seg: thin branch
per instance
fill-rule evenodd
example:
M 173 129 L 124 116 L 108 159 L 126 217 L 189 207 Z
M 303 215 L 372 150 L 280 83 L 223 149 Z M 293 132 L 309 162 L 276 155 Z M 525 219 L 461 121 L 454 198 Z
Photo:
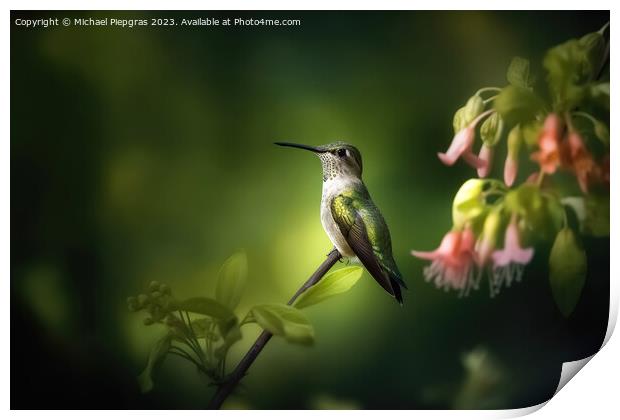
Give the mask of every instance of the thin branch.
M 263 331 L 252 346 L 233 371 L 219 387 L 209 404 L 208 408 L 213 409 L 219 409 L 228 396 L 232 393 L 239 382 L 244 376 L 257 357 L 271 338 L 272 334 L 267 331 Z M 310 287 L 319 282 L 334 264 L 341 258 L 341 254 L 334 248 L 327 256 L 326 260 L 322 263 L 310 277 L 293 296 L 289 301 L 287 305 L 292 305 L 299 296 Z

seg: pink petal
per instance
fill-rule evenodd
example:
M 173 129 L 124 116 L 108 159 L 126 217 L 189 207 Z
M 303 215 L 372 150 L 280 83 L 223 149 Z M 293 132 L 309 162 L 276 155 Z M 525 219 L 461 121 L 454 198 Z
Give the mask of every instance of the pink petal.
M 460 249 L 460 253 L 473 251 L 475 244 L 475 236 L 473 231 L 471 228 L 467 228 L 462 232 L 461 236 Z
M 438 153 L 438 157 L 445 165 L 449 166 L 453 165 L 456 161 L 471 145 L 474 139 L 475 133 L 472 127 L 468 126 L 457 133 L 453 139 L 448 149 L 445 153 Z
M 489 173 L 491 168 L 491 164 L 493 155 L 493 149 L 483 144 L 479 152 L 478 158 L 484 162 L 484 166 L 478 168 L 477 173 L 480 178 L 485 178 Z
M 513 249 L 511 257 L 512 261 L 518 264 L 525 265 L 529 263 L 533 257 L 534 253 L 533 248 L 525 248 Z
M 519 234 L 516 219 L 513 218 L 507 228 L 505 235 L 505 242 L 503 250 L 493 252 L 492 258 L 493 258 L 495 266 L 505 266 L 511 263 L 515 263 L 524 265 L 529 263 L 533 257 L 534 252 L 533 248 L 521 248 L 519 241 Z
M 506 159 L 504 169 L 504 181 L 507 186 L 510 187 L 514 184 L 517 175 L 518 167 L 518 162 L 509 154 Z
M 439 258 L 441 254 L 438 250 L 432 251 L 418 251 L 412 250 L 410 254 L 418 258 L 428 260 L 434 260 Z
M 422 259 L 433 260 L 441 258 L 453 258 L 457 253 L 461 238 L 461 233 L 457 231 L 449 231 L 443 238 L 438 248 L 433 251 L 418 251 L 412 250 L 411 253 L 414 256 Z
M 492 257 L 494 264 L 494 266 L 504 266 L 509 265 L 511 261 L 509 253 L 504 250 L 497 250 L 492 253 Z
M 486 166 L 486 162 L 474 154 L 471 150 L 466 150 L 462 155 L 463 158 L 467 164 L 468 164 L 475 169 L 479 169 L 484 167 Z
M 505 236 L 505 244 L 504 248 L 507 250 L 518 249 L 520 248 L 519 237 L 519 233 L 517 223 L 513 216 L 513 218 L 506 229 Z
M 546 118 L 544 122 L 543 129 L 543 133 L 553 138 L 557 138 L 558 137 L 562 122 L 558 115 L 551 113 Z

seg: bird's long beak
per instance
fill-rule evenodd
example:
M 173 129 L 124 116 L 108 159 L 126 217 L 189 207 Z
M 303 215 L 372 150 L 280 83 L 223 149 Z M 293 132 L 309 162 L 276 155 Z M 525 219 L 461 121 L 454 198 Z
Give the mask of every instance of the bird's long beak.
M 327 150 L 319 146 L 312 146 L 294 143 L 284 142 L 275 142 L 274 144 L 281 146 L 297 148 L 306 150 L 311 151 L 315 153 L 323 153 L 327 151 Z

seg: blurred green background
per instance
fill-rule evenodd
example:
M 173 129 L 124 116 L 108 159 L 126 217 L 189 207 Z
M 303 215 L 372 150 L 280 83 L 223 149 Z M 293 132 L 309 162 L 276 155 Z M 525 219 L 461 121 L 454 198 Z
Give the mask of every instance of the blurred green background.
M 563 361 L 585 357 L 599 348 L 608 322 L 609 240 L 587 241 L 589 272 L 582 298 L 571 318 L 565 320 L 555 306 L 548 283 L 544 253 L 538 252 L 523 281 L 491 300 L 485 287 L 462 300 L 423 281 L 423 262 L 409 256 L 410 249 L 433 249 L 451 225 L 450 208 L 454 192 L 474 171 L 462 164 L 446 169 L 434 155 L 451 142 L 453 113 L 478 87 L 505 84 L 505 70 L 513 55 L 528 57 L 537 66 L 547 47 L 598 29 L 610 18 L 606 12 L 11 12 L 11 408 L 205 408 L 212 391 L 183 359 L 168 358 L 157 376 L 154 392 L 141 396 L 135 379 L 161 329 L 142 326 L 142 316 L 127 311 L 125 297 L 141 292 L 153 280 L 169 283 L 178 297 L 213 294 L 218 267 L 235 249 L 246 249 L 249 260 L 249 286 L 241 305 L 242 313 L 255 303 L 285 302 L 331 249 L 319 219 L 321 180 L 319 160 L 307 153 L 273 147 L 274 140 L 321 145 L 339 139 L 355 144 L 364 156 L 364 180 L 391 228 L 395 257 L 410 287 L 402 309 L 366 274 L 351 292 L 306 311 L 318 334 L 315 347 L 307 348 L 272 339 L 228 407 L 267 408 L 515 408 L 539 403 L 553 395 Z M 28 30 L 14 25 L 14 19 L 52 16 L 140 18 L 253 17 L 302 19 L 301 27 L 53 28 Z M 230 350 L 236 362 L 256 338 L 258 327 L 247 326 L 242 340 Z

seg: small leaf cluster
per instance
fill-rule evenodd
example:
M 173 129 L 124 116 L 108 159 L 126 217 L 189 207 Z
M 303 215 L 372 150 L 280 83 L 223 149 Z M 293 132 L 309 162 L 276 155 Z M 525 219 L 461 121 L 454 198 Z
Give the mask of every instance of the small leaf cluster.
M 215 298 L 199 296 L 182 299 L 176 298 L 168 285 L 154 281 L 149 284 L 147 292 L 134 297 L 129 297 L 127 303 L 130 311 L 145 313 L 144 325 L 160 324 L 166 327 L 167 332 L 152 347 L 146 366 L 138 378 L 142 392 L 149 392 L 153 387 L 153 373 L 169 354 L 178 356 L 193 364 L 212 384 L 220 384 L 226 380 L 227 374 L 226 362 L 230 347 L 242 338 L 241 326 L 255 323 L 273 335 L 280 336 L 292 343 L 311 345 L 314 341 L 314 329 L 307 317 L 300 309 L 316 304 L 324 300 L 347 291 L 360 279 L 362 272 L 361 266 L 350 266 L 327 274 L 322 281 L 307 289 L 292 306 L 281 304 L 256 304 L 242 318 L 235 313 L 244 293 L 248 275 L 247 255 L 243 252 L 237 252 L 226 260 L 219 271 L 215 291 Z

